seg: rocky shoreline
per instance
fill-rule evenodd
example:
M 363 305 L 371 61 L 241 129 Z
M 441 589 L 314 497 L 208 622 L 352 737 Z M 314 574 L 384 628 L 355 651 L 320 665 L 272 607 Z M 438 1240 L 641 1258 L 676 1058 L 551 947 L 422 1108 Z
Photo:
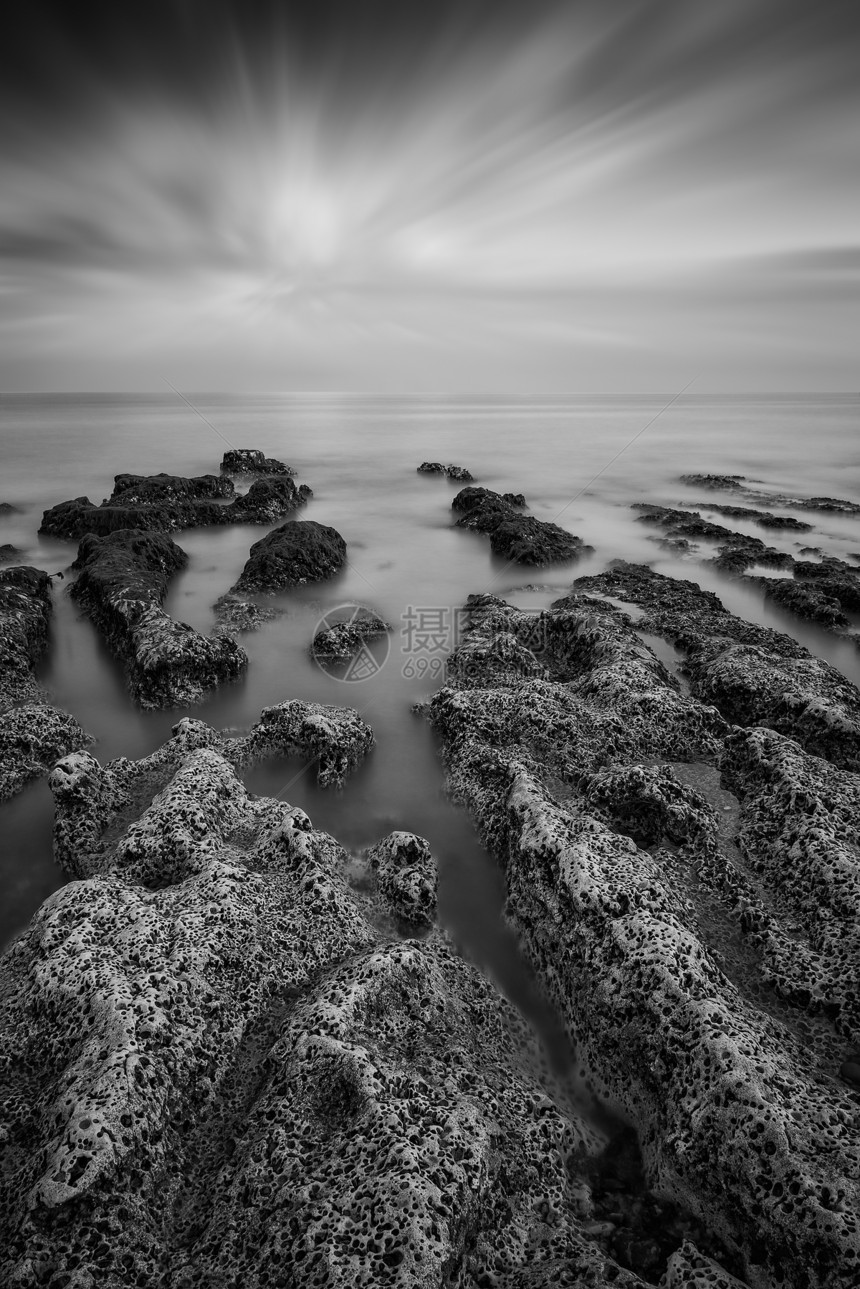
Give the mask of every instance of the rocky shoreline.
M 533 1032 L 499 990 L 458 952 L 437 920 L 438 864 L 425 838 L 398 828 L 352 854 L 289 801 L 249 793 L 242 776 L 266 758 L 297 758 L 334 792 L 373 754 L 375 732 L 357 709 L 284 698 L 244 731 L 221 731 L 185 715 L 154 753 L 100 764 L 77 721 L 47 704 L 34 670 L 49 642 L 51 579 L 34 568 L 0 569 L 0 642 L 3 670 L 0 794 L 49 771 L 56 861 L 67 877 L 0 960 L 0 1282 L 25 1289 L 359 1286 L 644 1289 L 849 1289 L 860 1273 L 860 693 L 842 674 L 789 636 L 732 614 L 714 592 L 639 564 L 620 562 L 576 578 L 568 594 L 536 613 L 484 592 L 469 596 L 441 688 L 416 710 L 437 732 L 449 796 L 469 811 L 506 884 L 505 916 L 577 1054 L 576 1079 L 555 1073 Z M 270 611 L 251 597 L 333 576 L 346 562 L 347 542 L 333 527 L 289 519 L 253 545 L 243 573 L 218 604 L 222 627 L 207 638 L 163 612 L 169 580 L 186 562 L 169 533 L 202 519 L 235 506 L 230 475 L 254 475 L 268 497 L 297 494 L 289 467 L 252 449 L 225 454 L 220 476 L 117 476 L 113 498 L 98 508 L 81 498 L 48 523 L 80 541 L 71 592 L 125 666 L 133 699 L 143 707 L 186 707 L 248 664 L 224 622 L 249 630 Z M 454 497 L 455 526 L 489 535 L 493 553 L 522 565 L 565 564 L 591 548 L 568 531 L 524 513 L 524 497 L 468 487 Z M 718 539 L 726 570 L 743 572 L 771 548 L 689 510 L 653 506 L 642 513 L 674 540 Z M 721 510 L 779 532 L 805 526 L 753 508 L 765 495 L 737 476 L 694 476 L 696 487 L 738 492 L 745 505 Z M 325 659 L 342 659 L 389 625 L 369 612 L 306 642 Z M 850 512 L 851 503 L 812 497 L 802 509 Z

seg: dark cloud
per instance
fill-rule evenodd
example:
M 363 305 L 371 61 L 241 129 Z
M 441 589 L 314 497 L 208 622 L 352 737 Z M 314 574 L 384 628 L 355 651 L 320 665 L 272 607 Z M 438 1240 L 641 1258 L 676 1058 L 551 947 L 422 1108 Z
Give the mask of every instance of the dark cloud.
M 297 369 L 375 385 L 392 375 L 422 383 L 422 368 L 461 374 L 468 360 L 484 386 L 494 365 L 509 379 L 564 381 L 587 353 L 589 370 L 636 382 L 659 350 L 722 364 L 726 384 L 762 360 L 762 380 L 839 371 L 856 386 L 857 332 L 846 311 L 857 295 L 856 210 L 860 201 L 860 146 L 855 62 L 860 8 L 830 0 L 640 0 L 636 4 L 574 3 L 268 3 L 186 0 L 129 5 L 33 2 L 7 34 L 0 78 L 0 380 L 41 369 L 48 384 L 68 370 L 110 368 L 135 380 L 166 357 L 204 369 L 210 351 L 213 380 L 244 371 L 282 386 L 284 352 L 301 355 Z

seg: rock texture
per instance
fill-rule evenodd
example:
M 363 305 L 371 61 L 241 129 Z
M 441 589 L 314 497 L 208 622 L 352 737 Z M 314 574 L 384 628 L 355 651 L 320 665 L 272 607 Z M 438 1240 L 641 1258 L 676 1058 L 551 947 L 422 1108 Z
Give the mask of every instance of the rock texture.
M 256 524 L 271 523 L 303 505 L 312 494 L 306 484 L 296 487 L 285 466 L 285 471 L 256 478 L 246 493 L 236 496 L 233 480 L 222 475 L 208 475 L 191 478 L 165 475 L 143 476 L 124 474 L 116 476 L 114 489 L 110 497 L 97 506 L 85 496 L 61 503 L 44 512 L 39 532 L 57 537 L 78 540 L 86 534 L 106 535 L 118 530 L 131 528 L 149 531 L 167 531 L 200 526 L 241 523 Z
M 45 692 L 37 681 L 34 668 L 47 647 L 52 609 L 49 576 L 26 565 L 0 571 L 0 802 L 19 792 L 27 782 L 48 772 L 57 759 L 90 743 L 90 737 L 71 715 L 49 704 Z
M 295 475 L 295 471 L 278 459 L 266 457 L 261 450 L 247 449 L 234 449 L 226 452 L 223 457 L 220 468 L 222 474 L 242 475 L 253 474 Z
M 5 1150 L 0 1182 L 0 1279 L 14 1286 L 185 1289 L 223 1286 L 437 1289 L 450 1285 L 645 1286 L 610 1255 L 588 1177 L 600 1173 L 606 1142 L 550 1078 L 517 1014 L 476 970 L 454 955 L 441 933 L 404 940 L 378 930 L 371 898 L 348 880 L 349 858 L 299 810 L 281 801 L 251 798 L 199 722 L 182 721 L 171 744 L 142 762 L 102 767 L 85 753 L 71 756 L 54 771 L 58 857 L 76 879 L 52 896 L 0 961 L 0 1124 Z M 735 1284 L 687 1240 L 672 1253 L 664 1289 Z M 382 853 L 419 844 L 386 839 Z
M 346 542 L 334 528 L 311 521 L 289 521 L 271 532 L 252 546 L 248 560 L 232 590 L 239 593 L 270 592 L 325 579 L 331 576 L 343 566 L 346 560 Z
M 482 488 L 466 488 L 456 495 L 451 508 L 462 513 L 456 526 L 488 534 L 493 552 L 513 562 L 537 566 L 569 560 L 590 549 L 577 537 L 556 525 L 520 513 L 520 507 L 526 504 L 521 494 L 498 494 Z
M 392 630 L 391 625 L 371 610 L 364 610 L 354 614 L 348 621 L 335 623 L 316 633 L 311 644 L 311 653 L 315 660 L 321 663 L 340 663 L 351 659 L 363 649 L 367 641 L 380 638 Z
M 508 916 L 568 1028 L 595 1089 L 636 1128 L 649 1181 L 658 1195 L 689 1210 L 738 1262 L 727 1267 L 754 1289 L 826 1289 L 853 1284 L 860 1262 L 860 1119 L 855 1088 L 839 1073 L 858 1040 L 857 861 L 857 691 L 789 639 L 731 618 L 714 595 L 626 564 L 608 573 L 578 580 L 576 592 L 536 619 L 486 595 L 470 601 L 470 628 L 451 660 L 448 683 L 427 707 L 441 737 L 451 792 L 469 808 L 506 875 Z M 628 600 L 646 611 L 635 627 L 673 641 L 685 652 L 692 693 L 687 695 L 605 595 Z M 665 1267 L 663 1283 L 689 1284 L 699 1255 L 679 1250 Z M 732 1283 L 713 1265 L 701 1283 Z
M 849 500 L 818 496 L 810 497 L 799 497 L 786 494 L 768 492 L 748 486 L 754 482 L 741 475 L 697 474 L 685 474 L 680 477 L 680 481 L 688 485 L 713 490 L 731 491 L 743 494 L 746 499 L 758 503 L 798 509 L 853 515 L 860 515 L 860 504 Z
M 430 926 L 435 921 L 438 880 L 436 862 L 425 839 L 404 831 L 395 831 L 369 850 L 365 858 L 376 875 L 380 894 L 398 918 L 415 926 Z
M 421 473 L 439 474 L 456 481 L 471 482 L 474 477 L 469 470 L 461 466 L 450 464 L 446 465 L 436 462 L 424 462 L 416 470 Z
M 69 592 L 96 624 L 110 649 L 124 665 L 132 698 L 143 708 L 165 708 L 185 706 L 201 701 L 214 686 L 237 679 L 247 665 L 247 654 L 229 637 L 209 639 L 188 625 L 172 619 L 162 607 L 171 577 L 188 562 L 185 553 L 165 534 L 125 528 L 104 537 L 87 535 L 81 542 L 73 567 L 79 575 Z

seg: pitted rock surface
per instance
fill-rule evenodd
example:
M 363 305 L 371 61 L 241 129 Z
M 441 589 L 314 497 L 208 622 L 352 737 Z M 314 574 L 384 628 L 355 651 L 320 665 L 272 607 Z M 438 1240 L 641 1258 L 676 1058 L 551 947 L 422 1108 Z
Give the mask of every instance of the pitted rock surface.
M 380 894 L 398 918 L 418 926 L 429 926 L 435 921 L 438 879 L 436 862 L 425 839 L 404 831 L 395 831 L 367 851 L 366 858 L 372 870 L 376 873 Z
M 665 577 L 646 567 L 619 561 L 601 574 L 576 579 L 576 590 L 598 592 L 626 601 L 646 610 L 637 627 L 668 639 L 686 654 L 683 667 L 695 696 L 717 707 L 729 722 L 745 726 L 764 725 L 796 739 L 811 754 L 822 756 L 845 769 L 860 769 L 860 693 L 839 671 L 781 632 L 752 624 L 726 611 L 718 597 L 687 581 Z
M 68 757 L 51 776 L 58 807 L 58 853 L 79 879 L 54 893 L 0 961 L 0 1122 L 5 1154 L 0 1180 L 0 1280 L 15 1286 L 183 1289 L 235 1286 L 436 1289 L 450 1284 L 609 1285 L 643 1289 L 645 1282 L 615 1261 L 598 1238 L 591 1193 L 579 1166 L 600 1157 L 607 1139 L 577 1111 L 545 1068 L 525 1025 L 487 980 L 454 954 L 439 931 L 422 940 L 381 939 L 348 881 L 349 857 L 298 808 L 247 794 L 206 726 L 186 718 L 169 744 L 145 760 L 102 767 L 84 752 Z M 678 1265 L 711 1265 L 689 1245 Z
M 582 540 L 556 525 L 521 513 L 520 508 L 526 504 L 521 494 L 498 494 L 487 489 L 470 487 L 462 490 L 453 500 L 452 508 L 461 513 L 456 526 L 489 535 L 491 548 L 494 553 L 521 564 L 539 566 L 554 562 L 569 560 L 589 549 Z
M 470 625 L 444 687 L 429 704 L 428 715 L 442 738 L 450 791 L 469 808 L 507 877 L 506 911 L 540 979 L 562 1013 L 593 1085 L 636 1128 L 653 1191 L 691 1211 L 739 1262 L 726 1270 L 689 1247 L 669 1260 L 663 1284 L 733 1284 L 729 1269 L 754 1289 L 825 1289 L 852 1284 L 860 1264 L 860 1124 L 855 1088 L 839 1071 L 857 1044 L 857 777 L 773 731 L 732 729 L 712 707 L 678 692 L 676 681 L 638 640 L 624 614 L 573 595 L 545 615 L 522 614 L 490 597 L 470 600 Z M 722 650 L 758 649 L 789 670 L 799 662 L 805 685 L 815 673 L 805 649 L 746 623 L 756 646 L 739 643 L 745 632 L 708 592 L 627 565 L 576 585 L 634 601 L 649 611 L 636 625 L 686 620 L 684 640 L 704 642 L 706 628 L 733 630 L 718 641 Z M 739 814 L 729 834 L 708 799 L 686 782 L 683 763 L 722 766 Z M 532 652 L 539 680 L 522 665 L 500 669 L 493 640 L 506 635 Z M 837 741 L 843 752 L 852 745 L 850 732 Z
M 88 744 L 91 740 L 75 718 L 45 701 L 48 696 L 36 679 L 35 667 L 47 647 L 52 609 L 50 578 L 42 571 L 26 566 L 0 570 L 0 802 L 14 795 L 31 780 L 47 773 L 59 758 Z
M 187 555 L 164 533 L 153 533 L 128 528 L 101 538 L 91 534 L 82 539 L 74 566 L 79 576 L 69 591 L 96 624 L 110 650 L 123 662 L 132 698 L 143 708 L 167 708 L 185 706 L 201 701 L 214 686 L 237 679 L 247 665 L 247 656 L 231 637 L 207 638 L 190 626 L 172 619 L 162 608 L 170 578 L 187 563 Z
M 244 766 L 257 760 L 276 755 L 284 756 L 297 755 L 316 764 L 318 784 L 323 787 L 342 787 L 346 778 L 364 759 L 374 745 L 373 731 L 354 709 L 291 700 L 265 709 L 249 734 L 229 745 L 228 754 L 235 765 Z

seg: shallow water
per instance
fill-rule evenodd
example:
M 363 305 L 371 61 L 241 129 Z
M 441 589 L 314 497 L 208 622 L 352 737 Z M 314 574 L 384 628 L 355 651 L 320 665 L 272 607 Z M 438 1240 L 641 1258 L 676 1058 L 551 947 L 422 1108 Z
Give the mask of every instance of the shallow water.
M 410 707 L 436 690 L 457 634 L 457 609 L 470 592 L 493 591 L 524 607 L 541 608 L 567 591 L 574 576 L 602 570 L 615 557 L 652 563 L 660 572 L 694 579 L 717 592 L 732 611 L 789 633 L 858 682 L 860 655 L 854 646 L 765 603 L 760 593 L 691 558 L 679 559 L 659 547 L 659 529 L 636 522 L 633 500 L 671 504 L 744 499 L 700 492 L 676 481 L 681 472 L 741 473 L 763 480 L 770 491 L 860 497 L 860 462 L 847 459 L 859 412 L 857 398 L 681 400 L 661 414 L 659 399 L 548 401 L 312 395 L 221 397 L 188 395 L 201 416 L 171 396 L 3 396 L 2 400 L 3 481 L 1 498 L 21 508 L 0 523 L 0 539 L 23 547 L 26 561 L 54 573 L 72 562 L 76 546 L 35 535 L 43 508 L 82 493 L 101 501 L 118 472 L 215 473 L 227 445 L 257 447 L 290 463 L 315 494 L 302 516 L 335 526 L 348 541 L 349 567 L 328 583 L 275 597 L 284 615 L 241 641 L 251 657 L 247 676 L 189 712 L 219 728 L 248 727 L 266 705 L 293 698 L 355 706 L 375 730 L 377 746 L 340 795 L 321 791 L 298 762 L 268 762 L 247 774 L 248 788 L 299 805 L 350 848 L 365 847 L 396 826 L 426 835 L 440 861 L 440 916 L 458 942 L 540 1026 L 562 1064 L 564 1051 L 501 917 L 502 881 L 464 813 L 445 799 L 434 735 Z M 139 713 L 129 703 L 120 669 L 66 594 L 70 577 L 56 581 L 52 644 L 39 672 L 55 703 L 72 712 L 98 740 L 92 751 L 101 759 L 145 755 L 161 744 L 183 712 Z M 526 571 L 492 556 L 485 537 L 453 529 L 450 503 L 460 485 L 415 472 L 424 459 L 463 464 L 487 487 L 524 492 L 533 513 L 579 534 L 595 551 L 570 566 Z M 44 897 L 63 881 L 50 855 L 51 800 L 41 782 L 0 808 L 0 944 L 24 924 Z M 231 527 L 174 534 L 191 559 L 171 588 L 167 609 L 205 632 L 212 626 L 212 603 L 233 583 L 262 527 Z M 352 601 L 368 604 L 393 625 L 388 651 L 374 675 L 349 682 L 324 673 L 308 655 L 308 644 L 322 615 Z M 727 518 L 719 521 L 794 554 L 810 544 L 843 558 L 860 548 L 860 524 L 853 518 L 788 510 L 816 525 L 808 534 L 765 530 Z

